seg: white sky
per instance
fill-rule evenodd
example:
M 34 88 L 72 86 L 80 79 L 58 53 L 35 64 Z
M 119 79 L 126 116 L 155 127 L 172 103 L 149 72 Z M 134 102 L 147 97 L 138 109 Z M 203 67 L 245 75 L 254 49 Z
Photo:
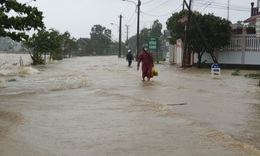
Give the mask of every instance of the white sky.
M 122 41 L 126 40 L 127 33 L 125 25 L 129 25 L 129 37 L 130 37 L 136 34 L 137 17 L 136 8 L 136 4 L 139 0 L 132 0 L 132 2 L 128 2 L 120 0 L 35 0 L 27 4 L 29 5 L 36 6 L 39 10 L 43 12 L 45 26 L 46 24 L 47 29 L 53 28 L 60 31 L 62 33 L 66 31 L 70 32 L 72 37 L 78 38 L 83 37 L 83 38 L 90 37 L 90 33 L 91 29 L 94 25 L 99 24 L 112 31 L 112 37 L 114 40 L 118 40 L 118 34 L 119 16 L 121 13 L 123 17 L 122 22 Z M 191 9 L 204 13 L 212 13 L 216 16 L 227 18 L 228 10 L 228 1 L 229 1 L 229 19 L 232 23 L 236 23 L 239 20 L 244 20 L 250 17 L 251 2 L 254 2 L 256 7 L 257 0 L 198 0 L 193 0 L 193 8 Z M 165 28 L 167 19 L 175 12 L 179 12 L 182 8 L 182 4 L 183 0 L 141 0 L 140 30 L 145 27 L 150 28 L 154 20 L 158 19 L 163 25 L 164 30 Z M 17 0 L 18 2 L 25 3 L 31 0 Z M 190 0 L 186 0 L 188 4 Z M 112 22 L 116 25 L 111 25 Z

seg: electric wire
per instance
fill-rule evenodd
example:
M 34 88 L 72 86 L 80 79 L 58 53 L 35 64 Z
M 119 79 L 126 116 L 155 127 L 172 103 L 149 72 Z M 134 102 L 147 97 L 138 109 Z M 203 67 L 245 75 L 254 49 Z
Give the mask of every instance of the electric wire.
M 142 4 L 144 5 L 150 3 L 155 0 L 151 0 Z
M 208 4 L 207 5 L 201 12 L 202 12 L 212 4 L 215 0 L 213 0 Z
M 243 12 L 250 12 L 250 9 L 243 9 L 231 8 L 230 6 L 229 10 L 231 10 Z M 224 7 L 216 6 L 211 5 L 207 8 L 211 8 L 218 9 L 225 10 L 228 8 Z
M 163 17 L 168 16 L 177 11 L 182 5 L 182 4 L 177 7 L 179 8 L 177 8 L 173 11 L 172 11 L 169 13 L 162 15 L 154 15 L 142 12 L 140 13 L 147 15 L 147 16 L 156 17 Z
M 120 13 L 123 14 L 124 12 L 124 10 L 125 12 L 128 7 L 129 5 L 130 4 L 126 5 L 122 12 Z
M 173 0 L 166 0 L 168 1 L 164 2 L 157 6 L 153 8 L 149 11 L 144 11 L 148 13 L 153 11 L 168 4 L 168 3 L 172 1 Z
M 210 4 L 209 8 L 225 9 L 227 8 L 227 5 L 223 3 L 215 2 L 214 2 Z M 243 11 L 248 11 L 251 9 L 248 7 L 244 7 L 236 5 L 229 5 L 230 8 L 232 8 L 232 10 Z M 199 6 L 197 5 L 202 5 L 198 7 L 201 7 L 205 5 L 206 4 L 210 2 L 208 1 L 198 0 L 194 2 L 194 5 Z
M 126 7 L 122 10 L 121 14 L 127 14 L 132 10 L 132 6 L 134 5 L 127 3 Z
M 198 9 L 203 7 L 202 11 L 199 12 L 201 12 L 205 11 L 208 8 L 220 9 L 225 10 L 227 9 L 227 5 L 223 3 L 217 2 L 214 0 L 196 0 L 193 5 L 198 7 L 195 8 Z M 170 13 L 160 15 L 156 14 L 149 14 L 149 12 L 153 11 L 156 9 L 166 6 L 166 5 L 169 6 L 170 0 L 168 0 L 156 6 L 152 9 L 149 11 L 141 11 L 140 13 L 142 18 L 144 19 L 146 17 L 144 16 L 156 17 L 160 18 L 161 17 L 166 17 L 172 14 L 178 10 L 182 5 L 182 4 L 178 6 L 175 10 L 170 12 Z M 244 12 L 250 12 L 250 8 L 240 6 L 236 5 L 228 5 L 230 6 L 229 10 L 239 11 Z M 131 16 L 131 18 L 127 21 L 127 25 L 129 25 L 129 27 L 133 27 L 137 19 L 137 17 L 133 18 L 136 13 L 136 9 L 135 11 Z M 148 1 L 141 4 L 143 5 L 154 2 L 154 0 L 150 0 Z M 145 21 L 143 20 L 142 20 L 143 23 Z M 132 30 L 130 29 L 129 29 L 130 31 Z M 128 7 L 127 5 L 126 8 Z
M 128 21 L 128 22 L 125 23 L 128 24 L 129 24 L 133 17 L 134 17 L 135 13 L 136 12 L 134 12 Z
M 227 4 L 225 3 L 214 2 L 212 5 L 223 6 L 223 7 L 227 7 Z M 208 1 L 204 1 L 198 0 L 193 3 L 195 4 L 204 4 L 210 2 Z M 250 7 L 244 7 L 237 5 L 230 5 L 230 6 L 238 8 L 246 9 Z

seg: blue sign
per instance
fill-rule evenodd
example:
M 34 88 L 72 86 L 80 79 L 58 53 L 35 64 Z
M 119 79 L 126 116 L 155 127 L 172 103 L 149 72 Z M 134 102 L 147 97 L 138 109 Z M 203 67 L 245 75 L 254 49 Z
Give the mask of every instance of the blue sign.
M 211 68 L 220 68 L 220 65 L 218 64 L 212 64 Z

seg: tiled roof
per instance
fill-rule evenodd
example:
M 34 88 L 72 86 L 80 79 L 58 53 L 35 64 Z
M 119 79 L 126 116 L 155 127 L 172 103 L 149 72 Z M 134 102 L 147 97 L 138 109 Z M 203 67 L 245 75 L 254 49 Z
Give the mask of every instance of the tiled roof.
M 246 23 L 251 22 L 256 20 L 256 18 L 260 18 L 260 14 L 253 16 L 245 20 L 244 19 L 244 23 Z

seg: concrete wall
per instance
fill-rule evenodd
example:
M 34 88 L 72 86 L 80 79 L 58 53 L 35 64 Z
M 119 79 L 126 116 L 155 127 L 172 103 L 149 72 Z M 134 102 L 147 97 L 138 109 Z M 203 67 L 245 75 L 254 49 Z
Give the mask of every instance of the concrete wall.
M 215 53 L 217 59 L 220 64 L 232 64 L 249 65 L 260 65 L 260 52 L 253 52 L 249 51 L 245 52 L 245 56 L 243 60 L 243 57 L 242 52 L 236 51 L 237 52 L 231 51 L 233 52 L 219 52 Z M 204 53 L 203 57 L 202 58 L 202 62 L 206 60 L 206 63 L 213 63 L 213 61 L 211 57 L 208 53 Z M 195 64 L 198 60 L 197 57 L 197 53 L 195 53 L 194 56 L 194 60 Z

